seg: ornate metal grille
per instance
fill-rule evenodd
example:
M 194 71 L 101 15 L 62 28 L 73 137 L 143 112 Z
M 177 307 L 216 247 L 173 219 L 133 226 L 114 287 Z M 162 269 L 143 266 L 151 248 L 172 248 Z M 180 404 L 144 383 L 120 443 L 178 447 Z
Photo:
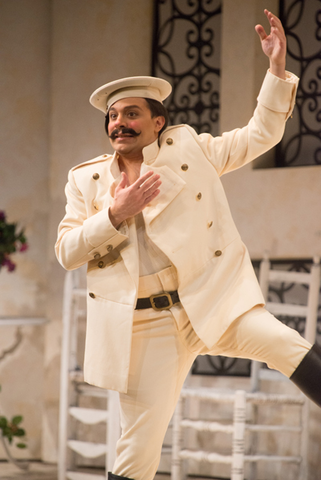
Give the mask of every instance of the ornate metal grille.
M 217 0 L 155 0 L 154 13 L 154 30 L 152 68 L 152 74 L 164 78 L 170 82 L 173 88 L 173 93 L 165 104 L 168 109 L 171 123 L 174 124 L 187 123 L 195 128 L 198 133 L 207 132 L 217 135 L 219 128 L 219 116 L 220 38 L 221 12 L 221 1 Z
M 192 374 L 204 375 L 227 376 L 250 376 L 251 361 L 242 359 L 230 358 L 219 356 L 207 356 L 198 356 L 193 365 L 192 370 Z M 268 300 L 273 302 L 288 303 L 297 303 L 302 304 L 306 303 L 307 295 L 307 287 L 293 284 L 278 283 L 270 287 Z M 298 260 L 290 262 L 285 260 L 276 260 L 271 262 L 273 269 L 279 269 L 293 271 L 299 271 L 306 272 L 310 271 L 311 261 L 307 260 Z M 279 316 L 278 318 L 287 325 L 297 330 L 300 334 L 304 334 L 305 325 L 305 321 L 302 317 Z M 320 343 L 321 337 L 321 293 L 320 291 L 319 312 L 317 331 L 317 338 Z M 257 274 L 259 266 L 259 260 L 252 263 Z
M 300 77 L 300 82 L 297 97 L 297 106 L 294 112 L 292 120 L 288 122 L 283 141 L 276 147 L 276 166 L 280 167 L 310 165 L 321 165 L 321 47 L 320 43 L 321 37 L 321 0 L 280 0 L 280 17 L 285 29 L 288 45 L 287 68 Z

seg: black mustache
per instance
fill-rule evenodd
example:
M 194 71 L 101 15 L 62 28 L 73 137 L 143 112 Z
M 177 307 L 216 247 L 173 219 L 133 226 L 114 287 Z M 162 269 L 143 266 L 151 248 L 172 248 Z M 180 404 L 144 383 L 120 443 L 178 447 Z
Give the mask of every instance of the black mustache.
M 142 132 L 137 132 L 134 130 L 133 129 L 124 127 L 125 128 L 117 129 L 113 130 L 113 131 L 109 136 L 110 139 L 114 140 L 118 135 L 123 134 L 128 134 L 134 137 L 138 137 L 141 133 Z

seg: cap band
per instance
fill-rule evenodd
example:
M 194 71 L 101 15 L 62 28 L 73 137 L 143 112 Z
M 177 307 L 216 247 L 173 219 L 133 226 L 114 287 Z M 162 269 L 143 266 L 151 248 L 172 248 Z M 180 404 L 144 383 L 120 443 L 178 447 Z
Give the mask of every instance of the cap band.
M 108 111 L 111 106 L 116 102 L 122 99 L 132 97 L 146 98 L 150 98 L 158 101 L 162 104 L 162 99 L 160 93 L 158 89 L 149 87 L 148 89 L 139 87 L 129 87 L 120 89 L 113 93 L 107 98 L 107 102 L 106 111 Z

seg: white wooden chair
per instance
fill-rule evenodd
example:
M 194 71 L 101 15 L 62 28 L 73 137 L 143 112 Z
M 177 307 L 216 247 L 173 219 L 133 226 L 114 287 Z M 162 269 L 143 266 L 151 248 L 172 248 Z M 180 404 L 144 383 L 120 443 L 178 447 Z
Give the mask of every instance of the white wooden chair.
M 305 324 L 304 336 L 311 344 L 315 343 L 317 324 L 318 310 L 320 291 L 320 257 L 314 257 L 310 272 L 287 271 L 278 269 L 272 270 L 270 259 L 266 255 L 260 264 L 259 281 L 266 303 L 267 310 L 277 317 L 283 316 L 305 318 Z M 299 423 L 295 428 L 291 425 L 279 425 L 271 426 L 270 431 L 280 432 L 286 432 L 290 434 L 296 432 L 300 434 L 300 449 L 293 462 L 299 463 L 299 480 L 305 480 L 308 476 L 308 466 L 307 461 L 309 434 L 309 417 L 310 403 L 308 399 L 297 390 L 298 394 L 289 396 L 288 401 L 294 405 L 297 401 L 301 400 L 300 417 Z M 282 396 L 265 393 L 261 393 L 261 381 L 266 380 L 270 382 L 290 382 L 287 378 L 277 371 L 266 369 L 258 362 L 252 362 L 251 389 L 253 393 L 252 402 L 254 406 L 252 413 L 254 422 L 257 416 L 257 399 L 261 396 L 263 404 L 283 404 Z M 307 287 L 306 303 L 282 303 L 269 301 L 269 286 L 274 284 L 301 285 Z M 273 461 L 291 461 L 290 459 L 278 457 L 274 460 L 273 457 L 252 452 L 251 461 L 254 465 L 250 471 L 250 480 L 254 480 L 256 476 L 256 463 L 261 460 L 266 462 Z M 256 432 L 263 432 L 266 425 L 256 425 Z M 255 435 L 251 446 L 255 449 Z
M 261 364 L 253 361 L 252 375 L 248 387 L 248 391 L 222 391 L 215 389 L 193 388 L 184 387 L 174 415 L 173 422 L 172 480 L 180 480 L 184 477 L 182 465 L 183 460 L 193 459 L 198 462 L 206 461 L 214 464 L 219 463 L 227 463 L 231 465 L 231 480 L 244 480 L 244 463 L 249 462 L 251 467 L 249 472 L 251 480 L 256 480 L 256 466 L 258 462 L 279 462 L 297 464 L 299 471 L 299 480 L 307 480 L 307 464 L 309 401 L 300 393 L 290 394 L 265 393 L 260 391 L 260 385 L 261 379 L 268 379 L 275 382 L 284 381 L 291 382 L 278 372 L 261 368 Z M 306 318 L 305 337 L 314 344 L 316 331 L 317 315 L 320 286 L 320 259 L 315 258 L 310 272 L 291 272 L 271 269 L 270 261 L 266 258 L 261 262 L 260 271 L 260 283 L 266 299 L 268 295 L 268 287 L 271 282 L 299 283 L 308 286 L 308 297 L 306 305 L 298 305 L 267 302 L 267 309 L 276 316 L 281 315 L 297 316 Z M 234 413 L 230 425 L 221 425 L 216 422 L 192 420 L 183 416 L 184 401 L 189 398 L 209 401 L 217 404 L 230 403 Z M 185 433 L 187 429 L 202 431 L 220 432 L 231 433 L 230 455 L 221 455 L 211 451 L 194 451 L 184 448 Z M 293 455 L 269 455 L 257 453 L 255 446 L 257 437 L 262 432 L 273 434 L 287 433 L 292 436 L 295 434 L 300 435 L 300 451 Z M 282 424 L 270 425 L 257 423 L 258 414 L 258 408 L 263 408 L 269 405 L 285 405 L 290 408 L 300 409 L 300 420 L 297 425 L 286 425 Z M 245 440 L 246 436 L 252 435 L 252 442 L 250 454 L 245 454 Z M 247 405 L 251 405 L 252 415 L 246 421 Z
M 242 390 L 226 392 L 217 391 L 214 389 L 198 388 L 183 388 L 173 418 L 172 456 L 171 475 L 172 480 L 181 480 L 183 477 L 182 461 L 190 459 L 199 462 L 222 463 L 231 465 L 231 480 L 243 480 L 244 448 L 244 435 L 246 412 L 246 392 Z M 187 449 L 183 447 L 184 433 L 187 428 L 193 429 L 199 432 L 223 433 L 231 435 L 233 447 L 230 454 L 220 454 L 215 452 L 199 450 L 198 451 Z M 185 400 L 195 398 L 202 401 L 207 401 L 215 404 L 218 403 L 230 404 L 234 422 L 228 425 L 213 421 L 208 421 L 185 418 L 183 412 Z
M 79 327 L 85 323 L 86 308 L 84 304 L 87 293 L 86 288 L 81 286 L 81 279 L 86 276 L 80 269 L 71 272 L 67 272 L 65 276 L 63 306 L 63 326 L 61 360 L 60 395 L 58 469 L 58 480 L 105 480 L 107 476 L 107 471 L 112 469 L 116 453 L 116 442 L 120 436 L 119 405 L 118 393 L 91 386 L 83 382 L 83 377 L 78 358 L 83 355 L 79 352 L 84 346 L 79 344 Z M 106 443 L 95 443 L 77 438 L 77 426 L 86 425 L 96 425 L 100 423 L 106 423 Z M 91 459 L 105 455 L 106 475 L 81 472 L 77 467 L 76 454 L 84 458 Z M 105 408 L 80 408 L 80 399 L 85 397 L 103 398 L 102 402 Z

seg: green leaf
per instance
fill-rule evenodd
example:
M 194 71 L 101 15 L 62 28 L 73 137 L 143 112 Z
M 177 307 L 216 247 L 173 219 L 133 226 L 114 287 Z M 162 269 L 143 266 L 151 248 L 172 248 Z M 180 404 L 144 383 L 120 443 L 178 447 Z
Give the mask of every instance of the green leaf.
M 23 419 L 24 418 L 20 415 L 18 416 L 14 416 L 11 421 L 11 422 L 13 425 L 17 425 L 21 423 Z
M 16 446 L 17 447 L 21 449 L 27 448 L 27 445 L 24 443 L 17 443 Z
M 0 418 L 0 428 L 4 428 L 6 427 L 8 423 L 6 418 L 2 416 Z
M 25 435 L 25 431 L 24 429 L 20 429 L 20 428 L 12 434 L 15 436 L 20 437 Z

